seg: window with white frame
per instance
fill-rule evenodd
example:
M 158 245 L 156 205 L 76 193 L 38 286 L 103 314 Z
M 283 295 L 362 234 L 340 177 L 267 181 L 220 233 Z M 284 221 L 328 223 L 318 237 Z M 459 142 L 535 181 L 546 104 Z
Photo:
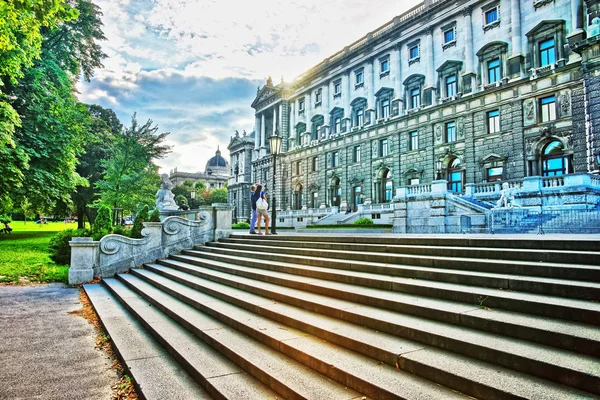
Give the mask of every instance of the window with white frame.
M 488 83 L 491 84 L 498 82 L 501 80 L 500 66 L 500 58 L 495 58 L 487 62 L 487 69 Z
M 339 166 L 339 152 L 336 151 L 331 154 L 331 167 L 334 168 Z
M 442 32 L 442 46 L 444 50 L 453 46 L 456 45 L 456 26 L 455 22 L 451 22 L 453 23 L 446 25 L 441 28 Z
M 413 131 L 409 133 L 409 151 L 416 150 L 419 148 L 419 135 L 418 131 Z
M 304 113 L 305 109 L 305 102 L 304 98 L 298 100 L 298 113 L 300 114 Z
M 447 143 L 455 142 L 457 139 L 456 121 L 452 121 L 445 124 L 445 129 L 446 133 L 445 138 Z
M 445 99 L 449 99 L 457 96 L 460 88 L 458 78 L 460 76 L 460 72 L 462 68 L 462 62 L 455 60 L 446 60 L 437 70 L 439 78 L 439 87 L 444 88 L 441 90 L 441 94 Z
M 554 37 L 540 42 L 538 46 L 539 46 L 539 53 L 540 67 L 556 63 L 556 49 Z
M 393 88 L 383 87 L 375 93 L 377 114 L 377 119 L 386 119 L 390 117 L 391 113 L 391 102 L 393 94 Z
M 311 172 L 313 172 L 317 171 L 317 157 L 313 157 L 311 160 Z
M 355 163 L 359 163 L 361 159 L 360 150 L 361 146 L 359 145 L 353 147 L 352 156 L 352 162 Z
M 318 106 L 322 104 L 322 89 L 317 89 L 315 93 L 315 106 Z
M 487 125 L 488 133 L 492 134 L 500 132 L 500 111 L 498 109 L 487 112 Z
M 364 84 L 364 69 L 362 68 L 359 69 L 354 71 L 355 77 L 355 88 L 358 88 L 363 86 Z
M 380 77 L 383 77 L 388 75 L 390 70 L 390 59 L 389 55 L 385 55 L 387 56 L 382 57 L 379 59 L 380 67 Z
M 381 100 L 380 105 L 380 114 L 381 118 L 389 118 L 390 112 L 390 100 L 389 98 L 385 98 Z
M 418 41 L 408 45 L 408 55 L 409 65 L 413 63 L 418 61 L 420 57 L 420 45 Z
M 528 50 L 530 57 L 528 57 L 528 69 L 535 68 L 540 68 L 564 62 L 565 54 L 564 46 L 565 42 L 565 20 L 554 20 L 552 21 L 541 21 L 536 27 L 526 34 L 528 41 Z
M 483 46 L 477 53 L 480 68 L 478 76 L 478 80 L 479 84 L 485 87 L 489 85 L 495 85 L 503 79 L 504 67 L 507 57 L 508 44 L 504 42 L 499 42 L 495 41 Z
M 379 157 L 384 157 L 388 156 L 389 152 L 388 141 L 388 139 L 380 139 L 378 145 L 378 153 Z
M 421 107 L 422 101 L 422 90 L 424 85 L 425 75 L 415 74 L 407 78 L 403 83 L 405 89 L 404 96 L 406 100 L 406 105 L 407 109 L 417 109 Z
M 342 121 L 344 114 L 344 110 L 340 107 L 336 107 L 331 111 L 330 115 L 330 119 L 331 133 L 336 134 L 342 133 L 344 130 L 344 126 L 342 126 Z
M 481 8 L 483 16 L 483 30 L 487 31 L 498 26 L 500 23 L 500 6 L 498 1 L 485 5 Z
M 357 98 L 351 103 L 352 109 L 352 123 L 354 127 L 362 127 L 365 123 L 365 112 L 367 105 L 367 100 L 364 98 Z
M 419 185 L 420 183 L 420 179 L 418 178 L 409 178 L 408 181 L 408 185 Z
M 333 82 L 334 92 L 334 98 L 339 97 L 341 96 L 342 92 L 342 83 L 341 79 L 338 79 Z
M 552 121 L 556 119 L 556 95 L 548 96 L 540 99 L 540 111 L 541 121 L 544 122 Z
M 420 88 L 415 88 L 411 90 L 410 95 L 410 108 L 415 109 L 420 107 L 421 105 L 421 92 Z
M 341 120 L 342 118 L 338 116 L 336 116 L 335 118 L 334 116 L 333 133 L 341 133 L 342 129 Z
M 446 97 L 452 97 L 457 95 L 457 78 L 456 74 L 453 74 L 446 77 L 445 80 Z

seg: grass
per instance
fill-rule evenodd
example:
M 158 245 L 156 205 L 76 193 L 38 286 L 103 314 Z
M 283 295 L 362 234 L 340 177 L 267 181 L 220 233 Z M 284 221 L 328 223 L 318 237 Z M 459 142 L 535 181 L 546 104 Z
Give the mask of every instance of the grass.
M 59 231 L 70 228 L 76 228 L 76 223 L 66 224 L 62 222 L 52 222 L 42 225 L 31 222 L 13 221 L 11 225 L 13 229 L 12 234 L 0 234 L 0 282 L 24 283 L 31 282 L 68 282 L 68 265 L 58 265 L 49 258 L 48 245 L 51 238 Z

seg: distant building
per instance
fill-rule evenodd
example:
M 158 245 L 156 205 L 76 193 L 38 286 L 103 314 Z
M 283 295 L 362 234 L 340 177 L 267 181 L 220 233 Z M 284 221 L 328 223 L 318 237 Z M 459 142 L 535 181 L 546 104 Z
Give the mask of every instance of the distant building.
M 482 225 L 501 194 L 502 183 L 509 182 L 516 203 L 524 207 L 559 208 L 600 208 L 600 181 L 597 176 L 600 160 L 600 67 L 599 0 L 427 0 L 312 67 L 290 83 L 274 84 L 270 77 L 251 103 L 255 111 L 254 148 L 231 146 L 241 156 L 242 147 L 252 157 L 252 181 L 263 181 L 272 192 L 272 183 L 267 178 L 273 167 L 268 138 L 277 131 L 283 138 L 275 189 L 279 208 L 277 225 L 306 225 L 348 207 L 381 222 L 393 222 L 397 232 L 459 232 L 458 222 L 461 215 L 481 216 Z
M 254 182 L 252 182 L 252 150 L 254 149 L 255 133 L 248 134 L 244 131 L 241 136 L 237 130 L 229 143 L 228 149 L 230 153 L 231 164 L 229 181 L 228 182 L 228 202 L 235 206 L 233 213 L 234 222 L 246 221 L 250 216 L 250 203 L 249 198 L 250 188 Z
M 170 171 L 169 178 L 174 185 L 181 185 L 186 181 L 190 181 L 195 183 L 200 181 L 204 183 L 207 189 L 223 188 L 228 179 L 230 173 L 229 164 L 222 156 L 218 148 L 215 155 L 207 161 L 204 172 L 198 172 L 194 173 L 186 172 L 179 172 L 176 168 Z

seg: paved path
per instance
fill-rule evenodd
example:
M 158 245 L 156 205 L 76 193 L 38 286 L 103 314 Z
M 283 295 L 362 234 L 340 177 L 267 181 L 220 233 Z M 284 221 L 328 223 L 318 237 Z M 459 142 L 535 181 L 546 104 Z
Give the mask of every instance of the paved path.
M 46 400 L 59 399 L 100 399 L 107 400 L 111 399 L 111 388 L 118 380 L 116 373 L 110 369 L 110 361 L 103 352 L 95 349 L 95 334 L 93 326 L 80 316 L 69 313 L 82 308 L 79 298 L 79 290 L 60 284 L 25 286 L 0 286 L 0 399 L 42 399 Z

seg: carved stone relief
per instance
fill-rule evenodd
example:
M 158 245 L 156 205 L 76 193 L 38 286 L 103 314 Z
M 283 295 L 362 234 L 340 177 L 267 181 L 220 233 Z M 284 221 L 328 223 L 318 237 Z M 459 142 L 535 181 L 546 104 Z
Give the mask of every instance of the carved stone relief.
M 560 118 L 568 116 L 572 115 L 571 114 L 571 97 L 569 92 L 563 92 L 560 96 Z
M 531 125 L 536 123 L 535 112 L 535 103 L 534 99 L 529 99 L 531 100 L 528 100 L 523 103 L 524 115 L 524 125 L 526 126 Z
M 435 143 L 436 145 L 444 143 L 443 142 L 442 131 L 443 129 L 441 124 L 436 124 L 435 128 Z
M 460 140 L 464 139 L 465 135 L 465 129 L 464 124 L 465 126 L 464 118 L 460 118 L 457 123 L 457 139 Z

